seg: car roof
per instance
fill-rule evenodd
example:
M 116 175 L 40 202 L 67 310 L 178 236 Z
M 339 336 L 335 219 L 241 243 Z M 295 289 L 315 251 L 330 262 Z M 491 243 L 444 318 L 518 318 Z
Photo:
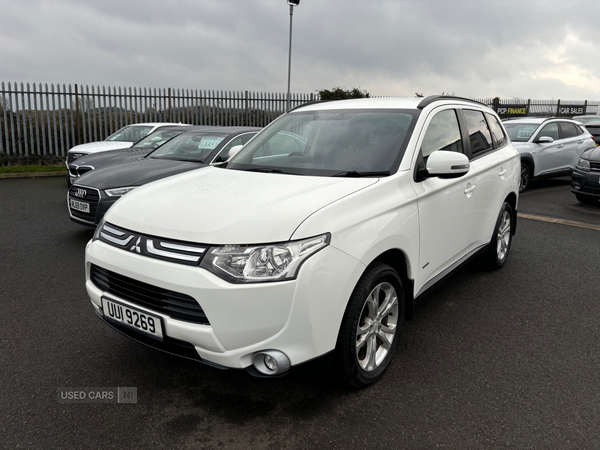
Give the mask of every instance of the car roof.
M 352 99 L 329 101 L 322 101 L 314 102 L 298 106 L 290 111 L 313 111 L 347 109 L 422 109 L 433 103 L 439 102 L 443 102 L 447 104 L 460 104 L 464 106 L 477 105 L 485 108 L 491 110 L 487 105 L 470 99 L 452 96 L 437 95 L 424 98 L 418 97 L 398 97 L 370 98 Z
M 503 123 L 520 123 L 537 124 L 541 124 L 547 121 L 553 120 L 557 120 L 571 122 L 576 122 L 576 121 L 568 118 L 558 117 L 519 117 L 517 118 L 510 118 L 504 119 Z

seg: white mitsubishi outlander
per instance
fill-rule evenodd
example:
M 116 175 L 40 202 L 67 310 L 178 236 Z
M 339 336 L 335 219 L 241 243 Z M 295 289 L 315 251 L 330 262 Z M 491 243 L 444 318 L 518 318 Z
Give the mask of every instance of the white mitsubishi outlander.
M 280 117 L 256 136 L 223 167 L 208 167 L 139 187 L 112 205 L 86 249 L 86 287 L 98 317 L 127 336 L 150 346 L 222 368 L 239 368 L 259 376 L 277 376 L 306 361 L 332 352 L 345 382 L 364 387 L 378 380 L 389 366 L 399 341 L 404 320 L 411 317 L 414 305 L 437 283 L 472 257 L 479 256 L 493 269 L 506 263 L 516 224 L 521 161 L 495 112 L 478 102 L 454 97 L 436 96 L 420 99 L 362 99 L 308 104 Z

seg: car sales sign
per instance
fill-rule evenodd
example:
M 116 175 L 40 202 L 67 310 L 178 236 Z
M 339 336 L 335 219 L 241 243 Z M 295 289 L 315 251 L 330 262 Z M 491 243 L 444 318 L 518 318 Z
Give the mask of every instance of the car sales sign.
M 499 105 L 496 110 L 497 114 L 502 118 L 515 117 L 523 117 L 527 116 L 527 104 L 513 104 L 511 105 Z

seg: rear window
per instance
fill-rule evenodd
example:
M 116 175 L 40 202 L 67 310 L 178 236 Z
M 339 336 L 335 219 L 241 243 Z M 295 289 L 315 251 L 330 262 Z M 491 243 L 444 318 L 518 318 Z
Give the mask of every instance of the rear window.
M 540 124 L 526 123 L 515 123 L 505 122 L 504 125 L 510 139 L 515 142 L 527 142 L 538 128 Z

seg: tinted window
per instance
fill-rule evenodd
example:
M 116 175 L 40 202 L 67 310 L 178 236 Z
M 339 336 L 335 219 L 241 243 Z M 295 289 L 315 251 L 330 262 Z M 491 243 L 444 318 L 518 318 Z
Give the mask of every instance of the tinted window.
M 471 155 L 473 157 L 492 148 L 492 143 L 491 134 L 489 130 L 483 113 L 479 111 L 469 110 L 464 110 L 463 112 L 466 120 L 471 144 Z
M 564 139 L 565 138 L 569 138 L 577 136 L 579 134 L 574 124 L 566 122 L 560 122 L 561 137 Z
M 489 127 L 491 132 L 494 145 L 495 148 L 499 148 L 504 146 L 507 142 L 507 140 L 503 130 L 498 120 L 495 116 L 486 113 L 485 115 L 487 119 Z
M 425 161 L 429 155 L 436 151 L 440 150 L 458 152 L 463 152 L 462 140 L 455 110 L 446 110 L 438 113 L 434 116 L 429 125 L 423 140 L 421 148 Z
M 541 137 L 550 137 L 555 140 L 558 140 L 559 138 L 558 126 L 557 123 L 552 123 L 543 127 L 543 128 L 538 135 L 536 139 L 538 139 Z

